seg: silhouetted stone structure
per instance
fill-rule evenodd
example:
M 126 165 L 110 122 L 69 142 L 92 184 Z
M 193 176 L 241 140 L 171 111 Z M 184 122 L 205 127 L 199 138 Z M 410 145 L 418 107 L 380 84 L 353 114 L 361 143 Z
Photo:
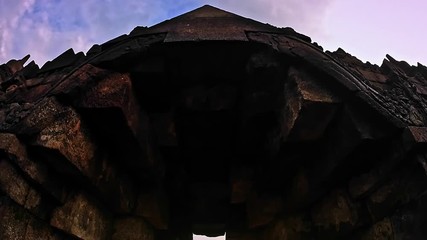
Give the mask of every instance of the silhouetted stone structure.
M 381 66 L 364 63 L 340 49 L 335 52 L 325 52 L 307 37 L 287 28 L 278 28 L 247 19 L 209 6 L 205 6 L 149 28 L 137 27 L 131 33 L 92 47 L 85 56 L 70 49 L 40 69 L 34 62 L 23 67 L 28 57 L 0 66 L 0 239 L 102 239 L 185 240 L 192 239 L 192 233 L 214 236 L 227 233 L 227 240 L 302 239 L 426 239 L 427 181 L 427 116 L 426 111 L 427 69 L 424 65 L 412 66 L 388 56 Z

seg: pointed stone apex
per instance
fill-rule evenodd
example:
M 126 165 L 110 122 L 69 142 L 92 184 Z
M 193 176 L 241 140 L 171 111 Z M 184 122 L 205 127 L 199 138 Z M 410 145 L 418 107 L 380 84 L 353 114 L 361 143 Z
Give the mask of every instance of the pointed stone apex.
M 30 58 L 30 54 L 27 55 L 20 60 L 19 60 L 21 64 L 25 64 L 28 60 Z
M 10 70 L 13 74 L 23 69 L 25 63 L 30 57 L 29 53 L 28 55 L 19 60 L 13 59 L 9 60 L 6 64 Z
M 138 29 L 138 31 L 133 31 L 133 33 L 144 34 L 167 33 L 165 42 L 198 41 L 213 41 L 248 41 L 246 34 L 249 32 L 259 32 L 280 34 L 289 35 L 299 38 L 305 41 L 311 41 L 307 36 L 297 33 L 292 29 L 292 31 L 288 28 L 280 28 L 235 14 L 209 5 L 205 5 L 201 7 L 166 21 L 160 23 L 146 29 Z
M 221 9 L 219 8 L 214 7 L 210 5 L 205 5 L 201 7 L 180 16 L 195 17 L 230 17 L 239 16 L 237 15 L 232 13 Z
M 386 59 L 391 62 L 397 62 L 391 55 L 387 54 L 386 55 Z

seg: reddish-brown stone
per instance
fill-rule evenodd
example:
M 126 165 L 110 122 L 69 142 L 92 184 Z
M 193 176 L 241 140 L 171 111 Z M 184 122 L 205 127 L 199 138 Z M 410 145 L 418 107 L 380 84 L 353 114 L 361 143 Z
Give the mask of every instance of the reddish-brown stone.
M 169 225 L 169 206 L 167 197 L 165 193 L 159 192 L 153 193 L 143 193 L 138 196 L 136 204 L 135 215 L 143 217 L 151 224 L 157 229 L 164 230 L 168 229 Z
M 0 197 L 0 239 L 11 240 L 43 239 L 56 240 L 71 239 L 69 240 L 75 239 L 72 235 L 68 235 L 60 232 L 39 219 L 34 217 L 28 212 L 24 209 L 15 203 L 5 197 Z
M 411 149 L 416 146 L 416 147 L 420 147 L 424 146 L 427 142 L 427 128 L 425 127 L 419 127 L 411 126 L 406 128 L 403 134 L 403 143 L 406 149 Z
M 351 200 L 346 192 L 342 190 L 335 190 L 329 194 L 325 197 L 317 204 L 314 207 L 311 214 L 312 214 L 313 226 L 319 230 L 319 236 L 334 238 L 341 237 L 356 228 L 358 223 L 359 219 L 357 208 Z
M 363 240 L 391 240 L 396 239 L 396 235 L 394 234 L 393 229 L 392 222 L 387 218 L 375 223 L 366 233 L 362 235 L 360 239 Z
M 275 217 L 283 208 L 282 204 L 282 200 L 280 197 L 276 196 L 263 195 L 259 194 L 252 190 L 248 197 L 246 205 L 247 209 L 246 208 L 247 213 L 248 225 L 250 228 L 254 228 L 266 225 L 272 221 Z
M 26 147 L 15 135 L 6 133 L 0 133 L 0 149 L 6 152 L 11 156 L 10 161 L 17 165 L 27 176 L 39 184 L 50 194 L 59 201 L 63 201 L 65 196 L 65 187 L 61 183 L 63 182 L 58 179 L 58 175 L 53 174 L 43 162 L 39 161 L 33 161 L 28 155 Z
M 0 159 L 0 189 L 6 193 L 9 197 L 17 203 L 25 208 L 34 214 L 39 216 L 40 218 L 44 218 L 46 214 L 42 209 L 42 197 L 39 191 L 38 191 L 28 184 L 28 183 L 6 159 Z
M 324 133 L 325 129 L 333 118 L 340 101 L 338 96 L 319 84 L 318 81 L 308 74 L 303 70 L 290 67 L 288 74 L 288 79 L 285 85 L 285 95 L 287 98 L 285 109 L 283 109 L 284 113 L 283 120 L 284 120 L 282 133 L 284 140 L 293 141 L 309 141 L 319 139 Z M 312 120 L 316 117 L 316 121 Z
M 119 218 L 114 221 L 113 233 L 111 239 L 114 240 L 156 240 L 154 232 L 151 228 L 146 222 L 143 218 L 133 217 L 127 217 L 125 218 Z
M 56 121 L 42 130 L 38 134 L 34 145 L 58 151 L 63 156 L 95 186 L 96 186 L 103 195 L 107 197 L 108 201 L 115 207 L 114 211 L 125 212 L 129 212 L 133 207 L 135 197 L 132 184 L 128 181 L 126 177 L 120 175 L 115 167 L 111 163 L 104 154 L 100 153 L 101 150 L 94 141 L 89 130 L 76 111 L 68 107 L 57 105 L 61 112 L 61 117 L 56 119 Z M 70 172 L 76 171 L 70 168 Z
M 72 234 L 80 238 L 89 240 L 106 239 L 111 235 L 112 222 L 110 213 L 101 207 L 101 205 L 83 193 L 73 196 L 62 206 L 54 210 L 50 222 L 51 225 L 64 231 Z
M 308 225 L 306 220 L 304 220 L 303 216 L 290 216 L 282 219 L 281 218 L 277 219 L 268 226 L 265 230 L 262 235 L 262 239 L 267 239 L 278 240 L 285 239 L 300 240 L 309 239 L 310 226 Z

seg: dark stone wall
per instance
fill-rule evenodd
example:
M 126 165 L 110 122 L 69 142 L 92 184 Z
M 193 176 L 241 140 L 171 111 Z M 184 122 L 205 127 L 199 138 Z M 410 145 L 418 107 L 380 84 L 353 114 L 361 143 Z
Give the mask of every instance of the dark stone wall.
M 229 240 L 252 239 L 421 239 L 425 237 L 427 174 L 425 86 L 427 74 L 425 66 L 411 66 L 388 57 L 381 66 L 363 63 L 341 50 L 326 54 L 315 45 L 295 38 L 275 34 L 249 33 L 247 42 L 199 42 L 163 43 L 164 35 L 140 36 L 134 41 L 120 39 L 95 49 L 87 56 L 68 51 L 40 69 L 34 62 L 24 66 L 25 59 L 2 65 L 0 81 L 0 239 L 192 239 L 192 233 L 214 236 L 226 233 Z

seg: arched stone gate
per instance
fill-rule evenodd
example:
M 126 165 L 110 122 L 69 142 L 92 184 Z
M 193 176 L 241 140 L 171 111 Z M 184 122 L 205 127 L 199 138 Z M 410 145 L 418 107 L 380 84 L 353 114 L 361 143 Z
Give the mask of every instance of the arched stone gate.
M 426 149 L 426 90 L 427 68 L 421 64 L 415 67 L 388 57 L 381 66 L 365 64 L 341 50 L 326 53 L 307 37 L 287 28 L 276 28 L 208 6 L 203 7 L 149 28 L 138 27 L 128 35 L 121 36 L 101 45 L 95 45 L 86 54 L 67 51 L 41 68 L 33 62 L 22 68 L 25 61 L 13 61 L 1 66 L 0 121 L 0 239 L 148 239 L 153 240 L 192 239 L 192 233 L 214 236 L 227 234 L 227 240 L 266 239 L 421 239 L 425 236 L 427 175 Z

